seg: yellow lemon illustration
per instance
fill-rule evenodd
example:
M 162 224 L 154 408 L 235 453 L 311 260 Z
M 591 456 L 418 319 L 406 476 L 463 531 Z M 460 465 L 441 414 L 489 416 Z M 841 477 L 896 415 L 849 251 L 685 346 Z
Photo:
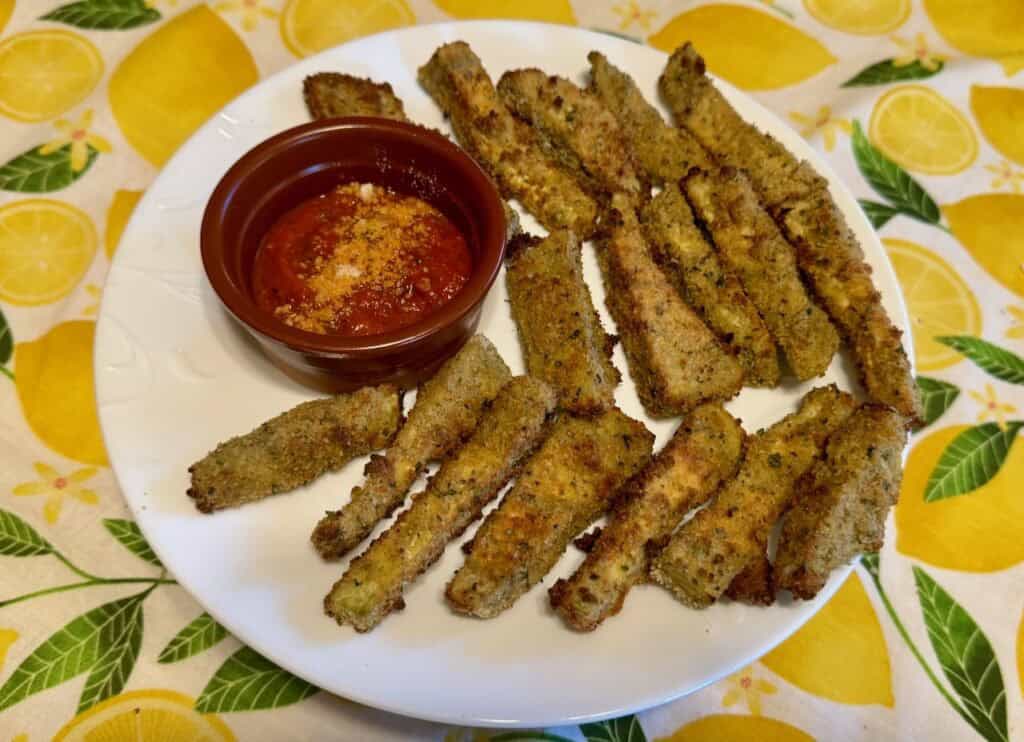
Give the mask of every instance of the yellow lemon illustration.
M 489 0 L 481 1 L 473 0 L 435 0 L 435 4 L 443 11 L 459 19 L 501 18 L 534 20 L 573 25 L 577 23 L 571 4 L 566 0 Z
M 91 321 L 72 321 L 59 324 L 35 341 L 19 343 L 15 346 L 14 365 L 17 392 L 26 421 L 40 439 L 63 456 L 88 464 L 106 466 L 108 462 L 98 423 L 94 389 L 93 350 L 95 323 Z
M 668 737 L 659 738 L 657 742 L 739 742 L 814 742 L 814 738 L 797 728 L 778 720 L 759 716 L 714 714 L 700 718 L 688 723 Z
M 796 633 L 761 659 L 767 667 L 793 684 L 812 694 L 837 702 L 851 704 L 880 704 L 893 707 L 890 663 L 883 633 L 873 607 L 857 574 L 852 573 L 830 601 Z
M 97 48 L 84 37 L 64 30 L 44 30 L 17 34 L 0 42 L 0 114 L 25 122 L 43 121 L 62 114 L 80 102 L 91 93 L 103 75 L 103 63 Z
M 986 87 L 974 84 L 971 88 L 970 101 L 971 109 L 983 134 L 992 146 L 1007 158 L 1024 166 L 1024 90 L 1019 88 L 1001 87 Z
M 924 502 L 924 488 L 945 448 L 967 426 L 954 426 L 932 433 L 917 443 L 911 451 L 905 469 L 899 502 L 895 510 L 896 528 L 896 547 L 901 553 L 939 567 L 974 572 L 987 572 L 1005 569 L 1024 560 L 1024 539 L 1020 539 L 1019 524 L 1024 521 L 1024 498 L 1020 497 L 1020 484 L 1024 479 L 1024 445 L 1019 439 L 1013 443 L 1006 459 L 997 474 L 983 486 L 966 494 L 931 502 Z
M 1024 3 L 1015 0 L 924 0 L 924 6 L 932 22 L 948 43 L 967 54 L 994 58 L 999 61 L 1007 75 L 1011 75 L 1024 68 Z
M 113 200 L 107 212 L 106 220 L 105 249 L 108 258 L 113 258 L 123 231 L 134 209 L 144 192 L 143 191 L 125 190 L 120 189 L 115 192 Z
M 890 90 L 876 102 L 869 124 L 869 137 L 873 144 L 891 159 L 908 170 L 929 174 L 952 174 L 964 170 L 976 159 L 978 152 L 977 139 L 966 117 L 933 89 L 919 85 L 905 85 Z
M 0 671 L 3 668 L 6 658 L 7 653 L 10 647 L 20 636 L 18 632 L 12 629 L 0 628 Z
M 686 41 L 691 41 L 704 58 L 711 71 L 741 88 L 752 90 L 767 90 L 794 84 L 817 74 L 837 60 L 822 44 L 793 26 L 772 15 L 745 6 L 722 4 L 712 4 L 695 8 L 676 16 L 661 30 L 649 38 L 650 44 L 669 53 Z
M 883 242 L 902 289 L 911 322 L 917 369 L 921 371 L 933 371 L 951 366 L 963 360 L 963 356 L 952 349 L 935 341 L 934 337 L 945 335 L 980 335 L 982 324 L 980 308 L 971 290 L 955 270 L 938 255 L 915 243 L 903 239 L 883 238 Z
M 849 33 L 867 35 L 875 35 L 887 33 L 901 26 L 908 19 L 911 9 L 910 0 L 804 0 L 804 6 L 815 19 L 827 26 Z
M 949 222 L 952 232 L 974 259 L 991 275 L 1008 289 L 1024 298 L 1024 195 L 1010 194 L 984 194 L 966 198 L 959 202 L 941 207 Z
M 47 199 L 30 199 L 10 203 L 0 208 L 0 300 L 23 306 L 33 306 L 53 302 L 70 292 L 83 276 L 91 263 L 97 247 L 95 230 L 88 216 L 75 207 L 59 201 Z
M 0 0 L 0 32 L 2 32 L 14 9 L 14 0 Z
M 237 739 L 226 724 L 216 714 L 200 714 L 193 709 L 194 699 L 170 690 L 140 690 L 117 695 L 81 713 L 62 727 L 53 738 L 53 742 L 110 742 L 131 740 L 135 742 L 233 742 Z
M 142 41 L 117 67 L 110 80 L 108 93 L 112 112 L 126 139 L 143 157 L 156 166 L 162 166 L 188 136 L 226 103 L 257 81 L 259 75 L 251 53 L 230 27 L 206 5 L 202 4 L 173 18 Z
M 289 0 L 280 17 L 280 31 L 285 44 L 296 56 L 303 57 L 352 39 L 415 23 L 415 17 L 405 0 Z

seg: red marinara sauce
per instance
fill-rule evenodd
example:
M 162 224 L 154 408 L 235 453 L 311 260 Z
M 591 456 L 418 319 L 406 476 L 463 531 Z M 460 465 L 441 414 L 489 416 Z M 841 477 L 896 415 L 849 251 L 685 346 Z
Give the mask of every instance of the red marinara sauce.
M 253 281 L 257 304 L 290 326 L 315 333 L 348 336 L 376 335 L 406 327 L 429 315 L 456 296 L 469 279 L 473 260 L 463 235 L 447 217 L 425 201 L 378 185 L 350 183 L 303 202 L 282 216 L 269 230 L 255 257 Z

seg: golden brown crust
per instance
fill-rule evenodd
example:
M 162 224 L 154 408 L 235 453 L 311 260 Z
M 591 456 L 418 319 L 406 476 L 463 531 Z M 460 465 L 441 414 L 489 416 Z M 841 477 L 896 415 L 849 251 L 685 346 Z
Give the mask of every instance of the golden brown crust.
M 526 376 L 514 377 L 504 386 L 470 438 L 451 458 L 444 462 L 425 490 L 415 495 L 409 508 L 401 513 L 395 523 L 353 561 L 325 599 L 325 611 L 340 624 L 350 624 L 359 632 L 370 631 L 390 612 L 403 606 L 402 594 L 404 587 L 438 559 L 449 541 L 461 534 L 512 477 L 522 459 L 545 437 L 548 416 L 555 410 L 555 393 L 544 383 Z
M 766 553 L 762 553 L 759 557 L 753 559 L 750 564 L 735 577 L 724 593 L 729 599 L 749 605 L 764 606 L 772 605 L 775 600 L 775 588 L 773 582 L 772 565 L 769 561 Z
M 529 126 L 514 117 L 503 104 L 480 61 L 465 42 L 454 42 L 439 47 L 428 62 L 419 69 L 418 80 L 448 117 L 458 140 L 495 179 L 506 198 L 516 198 L 549 230 L 568 228 L 585 239 L 593 232 L 598 214 L 597 202 L 544 151 L 537 135 Z
M 262 499 L 271 495 L 290 491 L 309 483 L 325 473 L 339 468 L 352 459 L 388 445 L 401 422 L 401 394 L 394 386 L 363 387 L 353 393 L 305 402 L 262 424 L 254 431 L 219 444 L 211 453 L 190 467 L 191 485 L 187 492 L 200 512 L 208 513 Z
M 876 551 L 883 545 L 886 515 L 899 498 L 902 452 L 907 440 L 902 416 L 889 407 L 868 403 L 854 413 L 830 438 L 823 458 L 802 477 L 796 488 L 797 495 L 784 518 L 776 556 L 775 569 L 777 586 L 802 599 L 812 599 L 824 585 L 831 571 L 864 552 Z
M 334 72 L 322 72 L 305 77 L 303 84 L 303 96 L 310 113 L 314 119 L 351 116 L 372 116 L 407 121 L 402 102 L 394 93 L 389 82 L 380 83 L 346 74 Z
M 379 521 L 387 517 L 404 502 L 409 488 L 429 461 L 444 458 L 474 430 L 486 406 L 511 377 L 510 371 L 490 341 L 482 335 L 476 335 L 431 378 L 420 387 L 415 404 L 392 444 L 383 456 L 374 456 L 366 466 L 364 483 L 352 490 L 350 501 L 340 510 L 327 512 L 313 531 L 312 542 L 323 559 L 339 559 L 367 537 Z
M 558 230 L 542 240 L 525 236 L 513 240 L 507 261 L 506 278 L 512 316 L 516 324 L 528 373 L 550 384 L 559 393 L 560 407 L 576 414 L 588 415 L 600 413 L 614 406 L 614 391 L 621 376 L 610 359 L 614 341 L 605 331 L 595 309 L 582 273 L 581 247 L 573 233 Z
M 617 489 L 648 461 L 654 437 L 638 422 L 613 409 L 595 418 L 561 417 L 540 449 L 527 461 L 518 480 L 496 510 L 492 511 L 474 536 L 472 550 L 445 590 L 448 603 L 457 612 L 488 619 L 508 608 L 548 572 L 575 537 L 608 508 Z
M 738 421 L 716 403 L 699 407 L 683 421 L 670 440 L 648 465 L 621 490 L 618 503 L 582 565 L 567 579 L 559 580 L 549 591 L 551 605 L 570 627 L 580 631 L 592 631 L 607 617 L 618 613 L 629 590 L 646 577 L 650 558 L 667 539 L 688 511 L 704 503 L 722 483 L 733 476 L 739 463 L 745 435 Z

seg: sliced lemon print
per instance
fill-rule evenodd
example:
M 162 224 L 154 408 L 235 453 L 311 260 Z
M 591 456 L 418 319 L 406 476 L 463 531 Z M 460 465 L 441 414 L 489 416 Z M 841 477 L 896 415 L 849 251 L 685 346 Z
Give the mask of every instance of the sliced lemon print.
M 1024 89 L 1004 87 L 989 87 L 975 85 L 971 87 L 970 102 L 971 109 L 984 136 L 993 147 L 1009 159 L 1024 165 Z
M 686 41 L 691 41 L 704 58 L 710 70 L 741 88 L 752 90 L 768 90 L 794 84 L 817 74 L 837 60 L 822 44 L 795 27 L 774 16 L 749 7 L 725 4 L 711 4 L 692 9 L 675 17 L 661 30 L 649 38 L 649 44 L 669 53 Z
M 52 449 L 64 456 L 86 464 L 107 466 L 108 462 L 99 427 L 96 408 L 93 366 L 93 347 L 95 323 L 91 321 L 72 321 L 57 325 L 37 340 L 16 344 L 14 355 L 14 368 L 17 392 L 25 419 L 35 434 Z
M 185 742 L 233 742 L 237 739 L 226 724 L 215 714 L 201 714 L 193 710 L 194 699 L 173 691 L 165 690 L 142 690 L 119 694 L 78 715 L 58 731 L 52 742 Z
M 905 468 L 900 498 L 895 511 L 897 550 L 906 555 L 942 568 L 976 572 L 989 572 L 1008 568 L 1024 560 L 1024 540 L 1020 536 L 1019 524 L 1024 521 L 1024 499 L 1020 495 L 1020 486 L 1024 479 L 1024 446 L 1020 440 L 1015 441 L 998 473 L 984 485 L 966 494 L 925 503 L 923 494 L 929 478 L 944 449 L 967 426 L 953 426 L 930 434 L 918 442 L 911 451 Z
M 815 19 L 827 26 L 852 34 L 873 35 L 883 34 L 896 29 L 906 21 L 911 11 L 910 0 L 804 0 L 804 6 Z
M 474 0 L 434 0 L 438 8 L 458 19 L 473 19 L 496 18 L 522 19 L 574 25 L 577 23 L 571 4 L 566 0 Z
M 33 306 L 53 302 L 69 293 L 86 272 L 93 259 L 97 245 L 96 232 L 89 217 L 77 208 L 63 202 L 47 199 L 30 199 L 10 203 L 0 208 L 0 300 L 21 306 Z
M 103 74 L 103 63 L 97 48 L 82 36 L 63 30 L 46 30 L 16 34 L 0 42 L 0 114 L 22 122 L 39 122 L 58 116 L 82 101 L 93 91 Z
M 118 66 L 111 77 L 108 93 L 112 112 L 126 139 L 142 156 L 155 166 L 161 166 L 190 134 L 225 104 L 258 80 L 259 74 L 251 53 L 227 23 L 205 5 L 199 5 L 171 19 L 143 40 Z
M 747 742 L 814 742 L 814 738 L 801 730 L 781 721 L 761 716 L 733 715 L 716 714 L 703 717 L 688 723 L 668 737 L 659 738 L 656 742 Z
M 959 202 L 941 207 L 949 223 L 951 230 L 963 246 L 982 267 L 1005 287 L 1019 296 L 1024 298 L 1024 195 L 1012 194 L 985 194 L 969 197 Z
M 14 9 L 14 0 L 0 0 L 0 32 L 2 32 Z
M 894 704 L 889 656 L 879 621 L 858 575 L 853 572 L 831 600 L 798 631 L 760 660 L 771 670 L 805 691 L 829 700 L 850 704 L 879 704 L 890 707 Z
M 105 249 L 108 258 L 113 258 L 124 229 L 134 209 L 144 192 L 140 191 L 119 189 L 115 192 L 113 200 L 107 212 L 106 220 Z
M 297 56 L 304 57 L 352 39 L 415 23 L 415 16 L 405 0 L 289 0 L 280 16 L 280 30 L 285 45 Z
M 893 160 L 908 170 L 927 174 L 942 175 L 954 174 L 965 169 L 976 159 L 978 152 L 977 139 L 966 117 L 939 94 L 930 88 L 918 85 L 905 85 L 890 90 L 877 101 L 872 112 L 869 127 L 869 138 L 876 147 Z
M 955 270 L 939 256 L 916 243 L 896 238 L 883 238 L 883 242 L 900 284 L 911 320 L 914 349 L 918 371 L 933 371 L 951 366 L 963 360 L 963 356 L 954 350 L 935 341 L 934 337 L 945 335 L 980 335 L 982 324 L 981 313 L 977 300 L 967 285 Z
M 1005 72 L 1009 76 L 1024 68 L 1024 3 L 1016 0 L 924 0 L 924 6 L 932 22 L 948 43 L 961 51 L 971 55 L 995 58 L 1002 66 Z

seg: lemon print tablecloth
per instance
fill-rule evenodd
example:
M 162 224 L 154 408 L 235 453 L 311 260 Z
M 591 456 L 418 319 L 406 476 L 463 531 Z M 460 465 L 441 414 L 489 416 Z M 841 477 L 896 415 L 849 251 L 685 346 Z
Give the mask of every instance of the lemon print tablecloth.
M 0 0 L 0 741 L 83 740 L 488 739 L 687 740 L 1008 740 L 1024 736 L 1024 358 L 1024 6 L 1021 0 L 780 0 L 709 2 L 666 0 L 433 0 Z M 172 580 L 127 514 L 104 452 L 93 400 L 92 347 L 98 304 L 121 231 L 147 185 L 190 132 L 247 86 L 302 57 L 364 34 L 416 23 L 479 17 L 531 18 L 607 30 L 665 50 L 692 38 L 714 72 L 760 99 L 818 147 L 854 192 L 882 237 L 906 296 L 929 424 L 914 436 L 902 491 L 882 553 L 866 556 L 829 604 L 794 636 L 756 663 L 686 699 L 612 722 L 509 735 L 423 723 L 356 706 L 294 678 L 227 634 Z

